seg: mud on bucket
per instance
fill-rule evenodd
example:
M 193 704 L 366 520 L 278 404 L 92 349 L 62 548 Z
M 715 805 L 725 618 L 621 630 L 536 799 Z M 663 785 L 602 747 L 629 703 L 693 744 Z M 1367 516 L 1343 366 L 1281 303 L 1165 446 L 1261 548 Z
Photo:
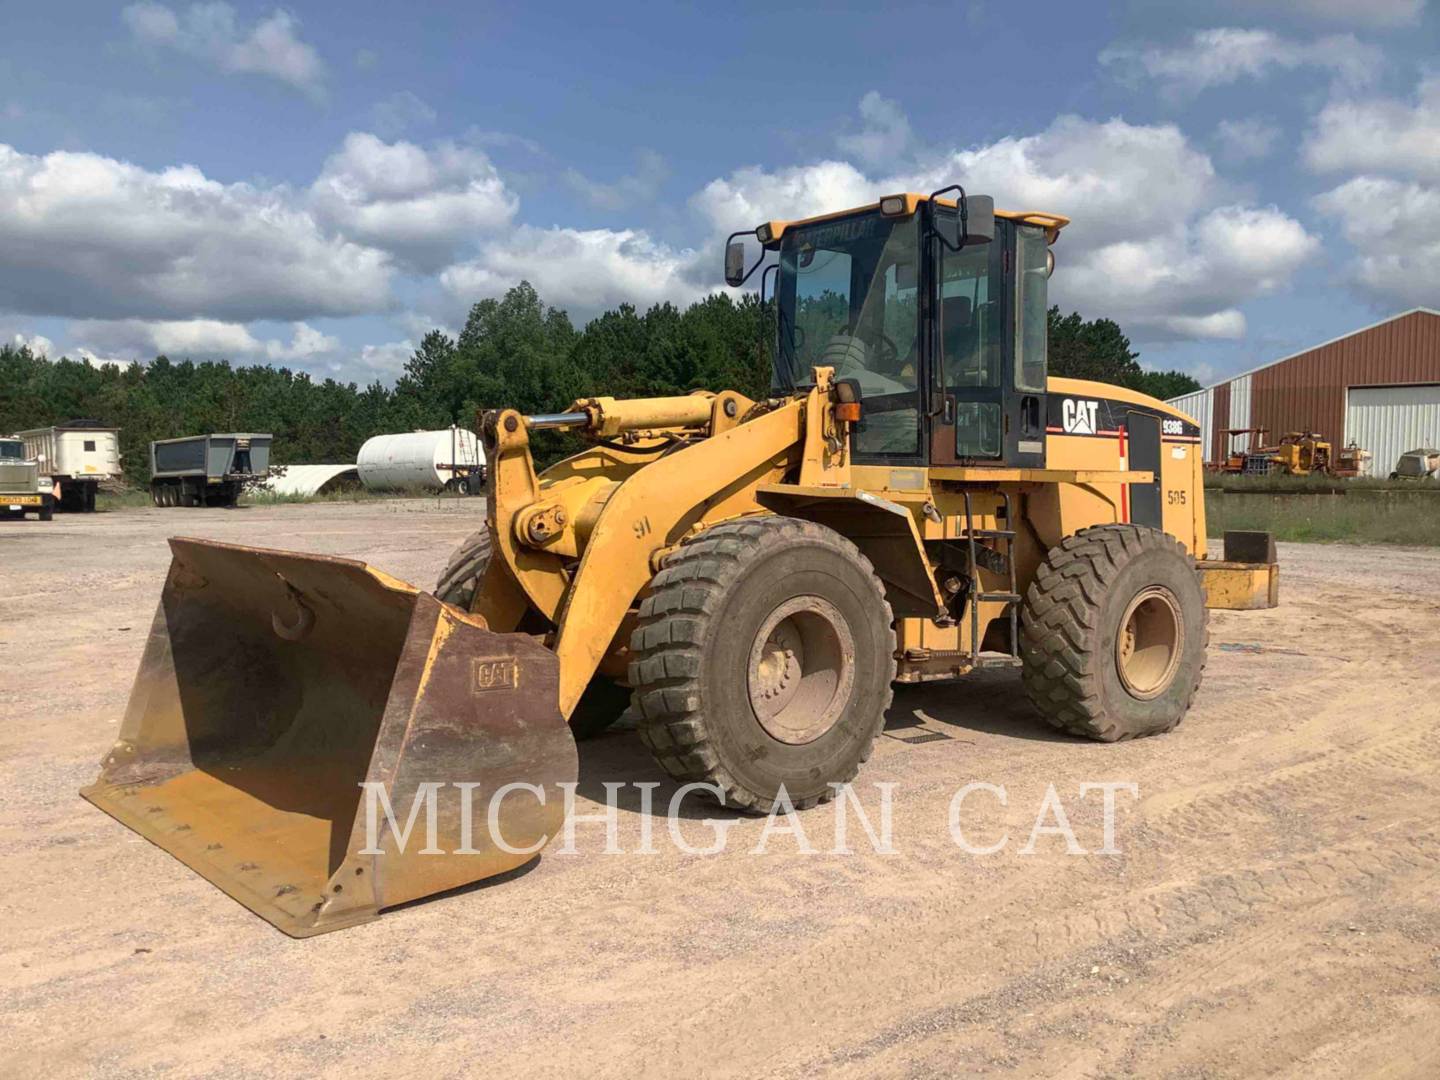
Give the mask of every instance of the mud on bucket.
M 170 541 L 173 560 L 116 745 L 84 797 L 182 861 L 288 935 L 306 936 L 370 920 L 381 909 L 505 872 L 534 857 L 501 849 L 486 826 L 490 795 L 507 782 L 539 785 L 546 799 L 521 790 L 500 801 L 499 833 L 506 848 L 535 849 L 560 826 L 564 801 L 558 785 L 577 778 L 577 752 L 557 703 L 558 669 L 554 654 L 525 634 L 492 634 L 483 622 L 356 561 L 176 538 Z M 403 850 L 381 809 L 377 854 L 367 854 L 367 801 L 361 782 L 384 785 L 396 821 L 403 827 L 422 784 L 436 784 L 438 854 L 426 854 L 427 810 L 422 808 Z M 473 783 L 470 848 L 462 847 L 462 792 L 455 783 Z

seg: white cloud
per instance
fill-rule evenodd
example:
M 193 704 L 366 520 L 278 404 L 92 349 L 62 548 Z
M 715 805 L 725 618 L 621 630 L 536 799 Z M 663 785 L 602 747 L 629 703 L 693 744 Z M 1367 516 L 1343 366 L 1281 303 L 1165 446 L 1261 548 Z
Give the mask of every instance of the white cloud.
M 1426 6 L 1426 0 L 1299 0 L 1243 0 L 1229 6 L 1275 11 L 1347 24 L 1382 28 L 1411 25 L 1418 22 Z
M 1237 340 L 1244 337 L 1247 329 L 1247 322 L 1242 312 L 1232 308 L 1198 316 L 1176 315 L 1162 316 L 1158 323 L 1158 329 L 1180 339 L 1204 340 Z
M 71 336 L 86 343 L 85 352 L 92 346 L 114 354 L 144 359 L 163 354 L 175 359 L 226 359 L 235 361 L 312 362 L 321 360 L 339 350 L 340 342 L 303 322 L 294 323 L 289 342 L 276 339 L 259 340 L 244 324 L 209 319 L 157 320 L 122 319 L 118 320 L 75 320 L 68 329 Z
M 788 220 L 872 202 L 878 193 L 875 184 L 853 165 L 839 161 L 823 161 L 815 164 L 786 168 L 770 172 L 758 166 L 743 167 L 726 177 L 714 179 L 691 199 L 691 203 L 710 223 L 714 232 L 723 235 L 769 220 Z
M 548 304 L 589 314 L 626 301 L 642 308 L 665 301 L 687 303 L 702 297 L 708 290 L 694 281 L 694 269 L 701 254 L 689 249 L 678 249 L 659 243 L 642 230 L 584 230 L 522 226 L 505 238 L 484 245 L 475 259 L 446 268 L 440 282 L 454 297 L 467 304 L 486 297 L 499 296 L 521 280 L 529 280 Z
M 395 138 L 408 130 L 433 124 L 437 118 L 437 113 L 430 105 L 411 91 L 405 90 L 395 93 L 375 104 L 370 111 L 373 127 L 378 134 L 386 138 Z
M 91 366 L 97 368 L 107 365 L 113 365 L 119 368 L 128 368 L 133 362 L 132 360 L 108 356 L 101 356 L 86 347 L 81 347 L 76 350 L 77 356 Z
M 310 190 L 311 204 L 322 219 L 341 232 L 367 244 L 389 250 L 417 269 L 434 272 L 453 258 L 457 249 L 473 241 L 475 232 L 491 232 L 508 226 L 519 204 L 484 153 L 445 142 L 428 151 L 408 141 L 387 143 L 370 133 L 350 133 L 339 150 L 329 158 Z
M 15 333 L 12 339 L 12 344 L 18 348 L 27 348 L 32 354 L 40 356 L 47 356 L 57 355 L 53 340 L 40 334 L 28 335 L 21 333 Z
M 1225 157 L 1232 161 L 1242 161 L 1263 158 L 1270 154 L 1282 133 L 1278 125 L 1259 117 L 1221 120 L 1216 129 L 1216 138 Z
M 358 365 L 373 376 L 387 376 L 392 378 L 398 376 L 417 348 L 411 340 L 406 340 L 378 345 L 363 345 L 357 358 Z
M 1237 307 L 1254 297 L 1279 290 L 1318 249 L 1318 241 L 1296 221 L 1274 207 L 1223 206 L 1147 237 L 1130 238 L 1079 251 L 1073 259 L 1064 247 L 1051 286 L 1058 302 L 1091 315 L 1111 316 L 1139 337 L 1233 338 L 1243 335 L 1246 321 Z
M 1340 99 L 1330 102 L 1319 113 L 1303 148 L 1307 164 L 1316 172 L 1347 171 L 1370 173 L 1391 172 L 1433 181 L 1440 180 L 1440 76 L 1431 76 L 1420 83 L 1413 104 L 1388 98 L 1376 97 L 1362 100 Z
M 564 180 L 592 205 L 605 210 L 629 210 L 642 213 L 650 209 L 649 205 L 658 197 L 661 187 L 669 175 L 669 168 L 664 158 L 654 150 L 642 150 L 638 156 L 637 168 L 635 172 L 609 184 L 593 180 L 574 168 L 566 169 Z
M 136 41 L 150 47 L 170 48 L 210 64 L 224 74 L 252 74 L 273 78 L 319 98 L 323 93 L 325 67 L 314 48 L 298 38 L 298 20 L 279 8 L 247 29 L 238 25 L 234 7 L 225 2 L 199 2 L 177 11 L 153 0 L 143 0 L 125 7 L 120 15 Z
M 154 172 L 98 154 L 61 152 L 35 157 L 0 143 L 0 305 L 29 315 L 55 314 L 75 317 L 177 319 L 202 315 L 232 321 L 303 318 L 319 314 L 340 315 L 377 310 L 388 303 L 391 268 L 383 252 L 327 233 L 287 188 L 219 183 L 188 164 Z
M 1384 61 L 1382 51 L 1347 34 L 1322 37 L 1310 42 L 1292 40 L 1265 29 L 1223 27 L 1194 31 L 1185 43 L 1177 46 L 1147 45 L 1113 45 L 1100 52 L 1099 60 L 1125 82 L 1136 82 L 1142 74 L 1161 83 L 1174 94 L 1192 94 L 1213 87 L 1264 78 L 1276 71 L 1310 67 L 1329 72 L 1345 84 L 1358 85 L 1369 81 Z
M 1357 250 L 1349 271 L 1354 282 L 1377 303 L 1384 306 L 1440 306 L 1440 187 L 1388 178 L 1361 175 L 1315 198 L 1316 209 L 1339 221 L 1343 235 Z
M 859 111 L 862 123 L 861 131 L 840 135 L 835 141 L 842 152 L 857 158 L 865 164 L 878 166 L 895 162 L 910 148 L 913 136 L 908 119 L 897 102 L 883 97 L 878 91 L 870 90 L 859 101 Z
M 1077 208 L 1076 222 L 1066 236 L 1093 244 L 1120 238 L 1149 235 L 1183 220 L 1212 197 L 1216 185 L 1214 167 L 1207 155 L 1191 146 L 1181 131 L 1173 125 L 1132 125 L 1120 119 L 1098 122 L 1064 115 L 1039 134 L 1018 138 L 1006 138 L 988 146 L 956 152 L 923 179 L 933 189 L 953 179 L 993 194 L 1000 206 L 1066 212 L 1065 207 Z

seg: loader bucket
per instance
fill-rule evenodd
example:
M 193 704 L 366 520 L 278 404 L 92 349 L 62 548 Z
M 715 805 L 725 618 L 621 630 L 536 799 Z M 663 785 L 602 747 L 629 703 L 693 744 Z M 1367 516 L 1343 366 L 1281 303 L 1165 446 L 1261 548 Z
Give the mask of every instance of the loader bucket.
M 526 634 L 492 634 L 483 622 L 357 561 L 177 538 L 171 540 L 172 563 L 116 745 L 84 797 L 162 848 L 288 935 L 303 937 L 368 921 L 388 907 L 499 874 L 529 861 L 562 822 L 564 806 L 560 785 L 577 777 L 577 751 L 558 706 L 558 666 L 554 654 Z M 497 830 L 490 827 L 491 798 L 505 784 L 519 785 L 495 801 Z

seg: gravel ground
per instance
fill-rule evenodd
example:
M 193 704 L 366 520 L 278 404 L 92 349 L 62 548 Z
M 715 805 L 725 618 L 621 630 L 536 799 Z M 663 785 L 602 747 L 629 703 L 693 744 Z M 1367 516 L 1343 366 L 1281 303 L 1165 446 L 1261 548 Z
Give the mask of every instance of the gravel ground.
M 977 1072 L 1056 1076 L 1440 1076 L 1440 665 L 1440 551 L 1282 544 L 1282 608 L 1264 613 L 1215 613 L 1207 681 L 1188 720 L 1171 736 L 1108 747 L 1056 735 L 1032 714 L 1012 672 L 900 691 L 857 790 L 861 807 L 878 820 L 882 784 L 893 784 L 892 854 L 877 852 L 849 810 L 850 854 L 835 853 L 836 805 L 802 815 L 807 839 L 716 812 L 728 843 L 719 855 L 686 855 L 628 793 L 619 810 L 620 854 L 606 855 L 603 822 L 580 823 L 575 855 L 548 854 L 511 879 L 414 904 L 362 927 L 294 942 L 77 796 L 113 740 L 169 559 L 164 537 L 177 533 L 355 557 L 428 587 L 454 544 L 476 526 L 478 503 L 414 500 L 213 510 L 131 510 L 0 525 L 0 780 L 6 797 L 0 819 L 0 1071 L 12 1075 L 276 1074 L 425 1075 L 929 1075 Z M 614 731 L 581 747 L 581 792 L 598 792 L 605 781 L 659 782 L 659 801 L 674 790 L 630 732 Z M 1031 832 L 1050 787 L 1087 853 L 1103 846 L 1102 798 L 1081 783 L 1133 782 L 1139 795 L 1118 794 L 1113 854 L 1069 854 L 1064 836 Z M 983 857 L 959 848 L 947 824 L 954 793 L 975 781 L 1004 787 L 966 798 L 960 823 L 971 846 L 1005 843 Z M 713 822 L 697 815 L 681 825 L 692 845 L 707 842 Z M 654 826 L 655 854 L 638 853 L 644 825 Z

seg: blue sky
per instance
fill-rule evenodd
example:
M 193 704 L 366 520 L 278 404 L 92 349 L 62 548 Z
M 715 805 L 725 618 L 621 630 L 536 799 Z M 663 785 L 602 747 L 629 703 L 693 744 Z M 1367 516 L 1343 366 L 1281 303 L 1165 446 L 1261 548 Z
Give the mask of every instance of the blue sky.
M 1433 0 L 1218 0 L 1212 3 L 707 5 L 675 10 L 596 5 L 194 3 L 154 0 L 115 4 L 5 0 L 0 55 L 0 337 L 99 360 L 169 355 L 281 363 L 347 379 L 391 381 L 426 329 L 458 326 L 470 304 L 526 278 L 579 321 L 614 303 L 687 302 L 719 287 L 723 235 L 765 219 L 843 208 L 894 190 L 929 190 L 957 180 L 1009 207 L 1054 210 L 1076 219 L 1060 240 L 1052 296 L 1065 308 L 1120 320 L 1150 367 L 1181 367 L 1208 381 L 1417 305 L 1440 306 L 1440 15 Z

